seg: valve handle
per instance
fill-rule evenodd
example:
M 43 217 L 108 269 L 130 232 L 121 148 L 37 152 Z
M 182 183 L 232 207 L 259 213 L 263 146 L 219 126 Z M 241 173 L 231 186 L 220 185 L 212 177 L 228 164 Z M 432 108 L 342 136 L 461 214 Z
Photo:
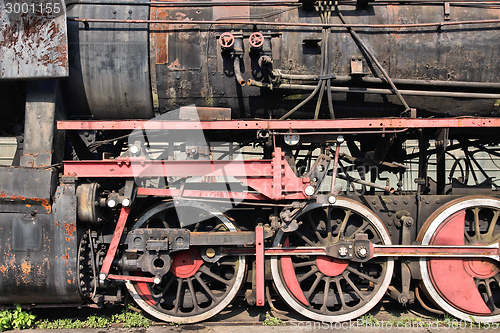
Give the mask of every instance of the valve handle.
M 229 32 L 225 32 L 221 34 L 219 38 L 219 43 L 223 49 L 228 49 L 232 47 L 235 41 L 235 38 L 233 34 Z
M 249 38 L 249 43 L 252 48 L 261 48 L 264 43 L 264 37 L 262 33 L 258 32 L 255 32 L 251 34 Z

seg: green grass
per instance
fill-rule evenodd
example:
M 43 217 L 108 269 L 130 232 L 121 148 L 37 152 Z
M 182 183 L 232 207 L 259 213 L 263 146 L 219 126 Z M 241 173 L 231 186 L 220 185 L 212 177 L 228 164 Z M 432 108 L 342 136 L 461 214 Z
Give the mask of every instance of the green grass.
M 86 328 L 106 328 L 116 324 L 126 328 L 148 328 L 150 325 L 150 321 L 140 313 L 135 312 L 128 308 L 122 311 L 121 313 L 110 316 L 104 315 L 90 315 L 86 320 L 72 319 L 62 319 L 50 320 L 46 319 L 36 322 L 36 327 L 42 329 L 63 329 Z
M 285 322 L 282 320 L 273 316 L 267 312 L 266 313 L 266 317 L 264 321 L 263 320 L 263 325 L 268 326 L 281 326 L 285 325 Z
M 0 311 L 0 331 L 3 331 L 13 329 L 17 329 L 19 330 L 29 328 L 34 324 L 35 316 L 29 312 L 22 310 L 21 305 L 16 305 L 16 309 L 12 310 L 8 310 Z

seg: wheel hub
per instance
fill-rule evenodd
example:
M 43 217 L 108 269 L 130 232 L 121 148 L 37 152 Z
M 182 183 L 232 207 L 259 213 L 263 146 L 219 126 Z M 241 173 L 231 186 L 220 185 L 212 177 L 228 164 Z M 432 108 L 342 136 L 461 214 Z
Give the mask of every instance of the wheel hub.
M 172 260 L 172 265 L 170 270 L 176 277 L 181 278 L 188 278 L 194 275 L 199 269 L 203 265 L 203 260 L 197 248 L 191 248 L 191 249 L 184 251 L 179 252 L 174 254 Z
M 333 277 L 337 276 L 343 273 L 347 267 L 349 262 L 348 260 L 344 260 L 331 257 L 327 256 L 319 256 L 316 260 L 316 264 L 320 272 L 328 276 Z
M 490 278 L 494 276 L 499 273 L 499 270 L 493 262 L 487 259 L 478 259 L 472 258 L 470 259 L 464 260 L 464 268 L 468 274 L 475 278 L 485 279 Z

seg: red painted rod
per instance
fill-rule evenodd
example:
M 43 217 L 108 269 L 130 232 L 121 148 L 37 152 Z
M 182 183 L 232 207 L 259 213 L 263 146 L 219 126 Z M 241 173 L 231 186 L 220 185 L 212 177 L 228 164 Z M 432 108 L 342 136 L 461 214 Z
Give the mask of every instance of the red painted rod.
M 130 276 L 118 275 L 110 274 L 106 277 L 109 279 L 113 280 L 126 281 L 143 282 L 147 282 L 154 283 L 155 278 L 151 278 L 140 276 Z
M 421 245 L 417 246 L 395 245 L 373 245 L 373 257 L 453 257 L 487 257 L 499 260 L 500 248 L 498 244 L 483 246 L 433 246 Z M 326 255 L 326 248 L 318 247 L 273 247 L 265 249 L 265 255 Z M 222 250 L 222 254 L 235 255 L 255 255 L 255 249 L 227 248 Z
M 391 256 L 414 257 L 475 257 L 479 256 L 484 257 L 490 257 L 499 260 L 500 249 L 498 244 L 492 244 L 494 245 L 480 246 L 446 246 L 442 245 L 438 246 L 431 246 L 425 245 L 417 246 L 395 245 L 374 245 L 373 253 L 373 257 Z

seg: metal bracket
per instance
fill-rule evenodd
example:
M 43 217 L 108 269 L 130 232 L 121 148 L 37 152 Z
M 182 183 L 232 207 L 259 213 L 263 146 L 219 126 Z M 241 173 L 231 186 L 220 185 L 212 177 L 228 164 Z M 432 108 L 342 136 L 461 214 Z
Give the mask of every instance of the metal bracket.
M 363 58 L 360 56 L 353 56 L 351 59 L 351 71 L 350 75 L 366 75 L 363 70 Z
M 450 20 L 451 10 L 450 2 L 444 2 L 444 20 Z
M 255 258 L 256 264 L 256 306 L 265 306 L 265 267 L 264 236 L 264 230 L 263 226 L 257 226 L 255 229 L 255 242 L 256 246 L 255 250 L 256 260 Z
M 119 243 L 123 233 L 124 228 L 130 212 L 130 208 L 126 207 L 122 207 L 120 213 L 119 218 L 114 231 L 113 237 L 106 255 L 99 276 L 99 280 L 103 281 L 107 278 L 113 261 L 118 248 Z

